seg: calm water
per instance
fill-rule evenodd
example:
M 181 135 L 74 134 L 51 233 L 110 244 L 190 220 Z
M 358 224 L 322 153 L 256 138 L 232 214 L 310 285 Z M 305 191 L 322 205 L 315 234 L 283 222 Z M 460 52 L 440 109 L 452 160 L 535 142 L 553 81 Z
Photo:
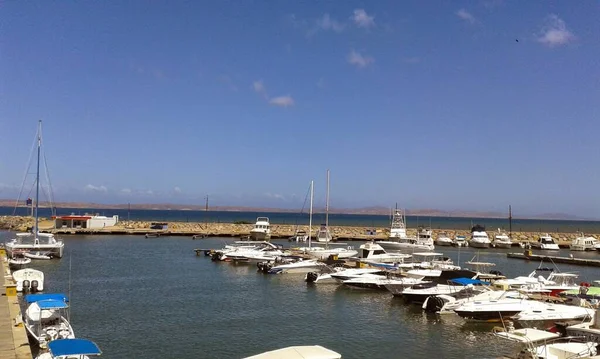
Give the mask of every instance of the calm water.
M 159 210 L 96 209 L 90 209 L 58 208 L 56 213 L 60 215 L 94 213 L 110 216 L 118 214 L 121 220 L 129 219 L 133 220 L 156 221 L 213 222 L 232 223 L 238 221 L 245 221 L 253 224 L 258 216 L 267 216 L 273 224 L 308 224 L 308 215 L 304 213 L 251 212 L 209 211 Z M 508 220 L 499 218 L 476 218 L 407 216 L 407 224 L 408 228 L 415 228 L 419 225 L 426 225 L 435 228 L 468 230 L 475 224 L 485 225 L 490 231 L 494 231 L 498 228 L 509 228 Z M 573 232 L 600 233 L 600 221 L 545 220 L 519 219 L 513 219 L 512 224 L 513 231 Z M 389 216 L 383 215 L 330 214 L 329 219 L 331 225 L 344 226 L 348 225 L 380 227 L 388 227 L 390 223 Z M 0 215 L 13 215 L 14 207 L 0 207 Z M 320 213 L 313 216 L 313 223 L 325 222 L 325 215 Z M 47 208 L 40 208 L 40 217 L 51 217 L 51 210 Z M 27 215 L 27 208 L 17 208 L 16 215 Z
M 60 260 L 38 261 L 33 267 L 45 271 L 47 292 L 68 292 L 71 275 L 72 322 L 76 335 L 96 341 L 104 352 L 103 358 L 238 358 L 290 345 L 320 344 L 342 353 L 344 358 L 493 358 L 512 351 L 513 347 L 489 334 L 492 326 L 469 324 L 454 316 L 440 318 L 403 303 L 389 294 L 353 289 L 332 285 L 306 285 L 302 275 L 266 275 L 257 273 L 254 266 L 214 263 L 204 256 L 196 257 L 192 248 L 221 248 L 226 241 L 217 238 L 198 241 L 180 237 L 145 238 L 141 236 L 65 236 L 67 255 Z M 527 274 L 539 264 L 507 259 L 503 250 L 479 252 L 480 259 L 497 263 L 497 268 L 509 276 Z M 471 249 L 438 248 L 456 261 L 466 262 L 476 253 Z M 597 269 L 582 267 L 560 266 L 561 271 L 578 270 L 585 281 L 597 279 Z M 0 240 L 5 241 L 10 234 L 0 232 Z M 596 252 L 581 255 L 600 258 Z

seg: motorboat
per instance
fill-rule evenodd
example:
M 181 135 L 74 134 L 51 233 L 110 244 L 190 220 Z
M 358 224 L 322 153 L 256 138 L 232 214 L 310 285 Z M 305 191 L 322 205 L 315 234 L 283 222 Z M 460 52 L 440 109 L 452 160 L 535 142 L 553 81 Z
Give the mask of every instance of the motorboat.
M 332 240 L 332 236 L 330 232 L 327 224 L 321 224 L 321 225 L 317 233 L 316 238 L 317 242 L 323 242 L 321 243 L 331 242 Z
M 539 294 L 557 297 L 563 292 L 580 288 L 576 283 L 578 276 L 576 273 L 556 273 L 550 268 L 538 267 L 527 276 L 521 276 L 509 279 L 502 279 L 494 281 L 493 286 L 498 289 L 503 290 L 518 290 L 524 293 L 533 294 Z M 545 271 L 551 272 L 546 279 L 541 273 Z
M 307 241 L 309 236 L 308 235 L 305 230 L 297 230 L 293 236 L 289 238 L 289 241 L 292 242 L 305 242 Z
M 453 242 L 453 246 L 460 247 L 468 247 L 468 242 L 466 238 L 466 236 L 460 235 L 456 235 Z
M 468 261 L 464 263 L 470 267 L 466 268 L 477 273 L 476 276 L 477 279 L 489 282 L 494 282 L 498 280 L 507 279 L 500 271 L 496 270 L 492 270 L 491 268 L 496 266 L 496 264 L 491 262 L 483 262 L 478 260 L 474 260 L 477 255 Z
M 396 205 L 396 209 L 393 211 L 390 230 L 389 238 L 391 241 L 403 239 L 407 238 L 407 234 L 405 222 L 405 217 L 403 211 L 398 209 Z
M 356 260 L 364 262 L 366 261 L 370 262 L 389 263 L 403 263 L 407 259 L 412 256 L 408 254 L 398 253 L 389 253 L 385 251 L 385 249 L 378 244 L 373 242 L 367 242 L 359 247 L 358 256 Z
M 38 231 L 35 231 L 31 233 L 17 233 L 15 238 L 9 241 L 5 245 L 7 256 L 12 257 L 14 253 L 23 252 L 39 252 L 50 253 L 55 257 L 61 258 L 63 256 L 64 246 L 63 241 L 55 238 L 53 234 L 49 233 L 42 233 Z
M 359 253 L 352 246 L 344 247 L 315 247 L 311 247 L 299 248 L 303 253 L 313 258 L 321 260 L 325 260 L 331 256 L 337 256 L 338 259 L 344 259 L 354 257 Z
M 521 344 L 517 358 L 522 359 L 536 358 L 537 359 L 570 359 L 595 357 L 597 354 L 597 343 L 592 341 L 586 341 L 586 339 L 581 337 L 561 337 L 559 333 L 551 332 L 533 328 L 527 328 L 515 329 L 510 321 L 504 330 L 494 332 L 495 336 Z
M 431 229 L 423 227 L 419 227 L 416 238 L 406 238 L 395 241 L 379 241 L 378 244 L 386 250 L 391 251 L 413 251 L 417 250 L 422 251 L 433 251 L 435 248 L 434 242 L 432 238 L 432 233 Z
M 387 275 L 383 274 L 364 274 L 355 278 L 346 280 L 342 282 L 345 286 L 356 288 L 367 289 L 382 290 L 386 290 L 386 286 L 390 281 Z
M 510 237 L 504 232 L 503 232 L 499 229 L 498 228 L 498 232 L 495 234 L 494 239 L 491 243 L 492 247 L 499 248 L 511 248 L 512 246 L 512 241 Z
M 254 251 L 266 248 L 270 248 L 279 249 L 283 247 L 264 241 L 237 241 L 232 244 L 226 245 L 225 244 L 224 248 L 217 250 L 211 250 L 209 254 L 213 260 L 228 261 L 232 259 L 228 255 L 233 255 L 246 252 Z
M 271 231 L 270 222 L 268 217 L 258 217 L 254 226 L 250 232 L 250 239 L 258 241 L 265 241 L 271 239 Z
M 25 300 L 28 305 L 24 315 L 26 329 L 32 338 L 39 344 L 40 348 L 46 348 L 47 344 L 53 340 L 60 339 L 70 339 L 74 338 L 74 333 L 68 318 L 69 311 L 68 300 L 64 294 L 30 294 L 25 296 Z
M 524 327 L 535 327 L 539 328 L 543 327 L 550 328 L 558 321 L 567 321 L 571 320 L 584 321 L 588 321 L 593 318 L 595 310 L 590 308 L 586 308 L 581 306 L 547 303 L 542 303 L 543 305 L 537 306 L 534 308 L 528 308 L 513 316 L 511 319 L 517 322 Z
M 453 243 L 452 239 L 444 232 L 443 232 L 439 234 L 435 242 L 436 245 L 441 246 L 451 246 Z
M 375 274 L 382 273 L 382 270 L 378 268 L 351 268 L 335 267 L 332 272 L 324 273 L 310 272 L 306 274 L 305 281 L 309 283 L 330 283 L 341 284 L 343 281 L 352 279 L 360 276 L 366 274 Z
M 266 263 L 266 272 L 269 274 L 282 274 L 286 273 L 293 274 L 303 274 L 311 272 L 318 272 L 325 268 L 326 264 L 322 262 L 315 260 L 298 260 L 291 262 L 277 265 L 273 265 L 273 263 Z M 257 263 L 257 266 L 264 263 Z
M 286 254 L 283 250 L 283 247 L 269 242 L 263 242 L 252 248 L 248 248 L 242 247 L 235 250 L 224 253 L 225 260 L 230 260 L 237 263 L 257 263 L 263 261 L 275 260 L 280 257 L 284 256 Z
M 537 242 L 530 242 L 531 248 L 543 250 L 559 250 L 559 246 L 554 240 L 548 233 L 545 234 L 540 236 Z
M 11 258 L 8 259 L 8 264 L 10 268 L 14 270 L 16 269 L 20 269 L 24 268 L 27 264 L 30 264 L 32 260 L 31 259 L 24 256 L 18 256 L 16 255 Z
M 30 268 L 25 268 L 12 272 L 12 277 L 16 284 L 17 292 L 29 292 L 33 293 L 40 292 L 44 290 L 44 273 L 38 270 Z
M 471 233 L 470 246 L 477 248 L 489 248 L 491 244 L 490 240 L 484 226 L 478 225 L 472 226 Z
M 442 272 L 441 270 L 429 269 L 416 269 L 414 270 L 410 270 L 404 273 L 405 277 L 392 280 L 385 284 L 385 288 L 391 293 L 395 296 L 401 296 L 405 289 L 417 284 L 425 282 L 433 282 L 437 280 L 440 276 Z
M 51 252 L 43 252 L 37 251 L 35 252 L 27 252 L 23 253 L 24 256 L 31 259 L 42 260 L 49 260 L 53 258 L 53 256 Z
M 36 359 L 69 359 L 73 358 L 84 359 L 88 359 L 94 356 L 100 356 L 102 353 L 96 343 L 86 339 L 75 338 L 73 339 L 57 339 L 48 343 L 48 352 L 37 355 Z
M 275 350 L 266 352 L 245 358 L 243 359 L 340 359 L 343 357 L 338 353 L 318 345 L 313 345 L 311 346 L 293 346 Z
M 419 283 L 405 289 L 402 293 L 402 297 L 409 303 L 423 304 L 428 298 L 437 296 L 466 297 L 471 297 L 486 290 L 480 287 L 487 284 L 485 282 L 475 279 L 462 277 L 449 280 L 447 284 L 440 284 L 435 282 L 427 283 Z M 424 303 L 424 307 L 428 306 Z
M 571 243 L 569 247 L 571 251 L 592 251 L 596 249 L 596 244 L 597 246 L 598 242 L 595 238 L 590 236 L 586 237 L 585 237 L 582 232 L 581 235 L 574 239 Z
M 453 296 L 445 295 L 436 295 L 438 296 L 428 298 L 423 305 L 423 309 L 441 314 L 456 314 L 454 310 L 466 303 L 478 301 L 489 301 L 498 300 L 504 297 L 526 297 L 516 291 L 506 292 L 508 291 L 494 290 L 494 288 L 482 286 L 482 291 L 472 296 L 468 296 L 460 298 L 457 298 Z
M 426 269 L 451 270 L 459 270 L 461 266 L 456 266 L 453 262 L 449 257 L 445 257 L 442 253 L 432 252 L 420 252 L 416 253 L 412 253 L 413 263 L 405 263 L 403 267 L 410 266 L 411 268 Z
M 500 298 L 470 301 L 466 302 L 454 309 L 455 313 L 469 321 L 488 322 L 498 322 L 504 319 L 511 317 L 531 308 L 533 309 L 542 307 L 544 303 L 532 300 L 526 299 L 521 295 L 515 295 L 514 292 L 505 292 L 505 295 Z

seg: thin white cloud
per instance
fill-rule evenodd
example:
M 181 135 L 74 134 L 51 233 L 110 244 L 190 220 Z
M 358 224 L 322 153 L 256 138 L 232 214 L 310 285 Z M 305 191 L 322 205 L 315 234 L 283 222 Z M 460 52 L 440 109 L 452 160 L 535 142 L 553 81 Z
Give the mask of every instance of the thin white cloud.
M 353 16 L 351 18 L 358 27 L 368 28 L 371 27 L 375 25 L 374 16 L 369 16 L 364 9 L 355 9 L 354 12 Z
M 229 75 L 225 74 L 218 76 L 217 78 L 220 82 L 224 84 L 228 87 L 230 91 L 236 92 L 238 91 L 238 87 L 237 86 Z
M 310 36 L 315 34 L 320 31 L 332 31 L 338 33 L 344 32 L 345 26 L 343 23 L 339 22 L 331 17 L 330 15 L 326 13 L 323 16 L 316 20 L 315 25 L 308 31 L 307 35 Z
M 537 41 L 548 47 L 555 47 L 565 45 L 575 40 L 576 38 L 574 34 L 567 28 L 565 22 L 556 15 L 552 14 L 547 17 L 545 25 L 542 28 L 537 38 Z
M 260 94 L 266 99 L 268 100 L 269 97 L 267 93 L 266 88 L 262 80 L 258 80 L 253 82 L 253 87 L 254 91 Z
M 374 58 L 369 56 L 365 56 L 354 50 L 353 49 L 347 57 L 347 61 L 351 64 L 356 66 L 360 68 L 363 68 L 374 62 Z
M 119 191 L 124 194 L 128 194 L 132 193 L 132 190 L 128 188 L 124 188 Z
M 283 107 L 293 106 L 295 103 L 293 99 L 290 95 L 285 95 L 287 96 L 281 96 L 270 99 L 269 103 L 272 105 Z
M 284 196 L 280 194 L 265 193 L 265 197 L 266 196 L 270 198 L 282 200 L 285 200 L 285 196 Z
M 178 194 L 182 193 L 182 191 L 180 187 L 176 186 L 173 189 L 174 192 Z
M 104 193 L 108 191 L 108 189 L 107 187 L 103 185 L 97 186 L 91 184 L 87 184 L 84 188 L 84 190 L 88 191 L 97 192 L 104 192 Z
M 465 9 L 459 9 L 455 14 L 462 20 L 471 24 L 473 24 L 477 21 L 475 17 Z
M 154 191 L 152 190 L 146 190 L 144 193 L 148 195 L 154 195 Z

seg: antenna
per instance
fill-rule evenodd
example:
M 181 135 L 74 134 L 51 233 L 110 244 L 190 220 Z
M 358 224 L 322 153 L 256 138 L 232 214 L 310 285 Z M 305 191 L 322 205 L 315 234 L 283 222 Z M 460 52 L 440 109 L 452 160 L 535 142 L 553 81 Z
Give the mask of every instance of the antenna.
M 308 240 L 309 246 L 308 244 L 309 249 L 311 248 L 311 244 L 312 226 L 312 221 L 313 207 L 314 187 L 314 181 L 311 180 L 310 191 L 310 201 L 309 220 L 309 227 Z
M 512 216 L 511 205 L 509 205 L 509 235 L 512 239 Z
M 72 321 L 72 314 L 71 316 L 72 311 L 72 307 L 71 288 L 71 276 L 72 270 L 71 272 L 72 266 L 72 251 L 70 251 L 69 256 L 69 275 L 68 288 L 69 308 L 69 321 Z

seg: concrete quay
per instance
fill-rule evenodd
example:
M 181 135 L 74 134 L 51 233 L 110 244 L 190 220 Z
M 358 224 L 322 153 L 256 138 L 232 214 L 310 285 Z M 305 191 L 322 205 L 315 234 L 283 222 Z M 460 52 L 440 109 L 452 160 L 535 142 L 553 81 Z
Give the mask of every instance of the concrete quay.
M 20 308 L 16 290 L 16 284 L 13 282 L 4 249 L 0 249 L 0 255 L 2 258 L 2 285 L 3 291 L 0 297 L 0 358 L 5 359 L 32 359 L 32 354 L 25 327 L 22 322 Z

